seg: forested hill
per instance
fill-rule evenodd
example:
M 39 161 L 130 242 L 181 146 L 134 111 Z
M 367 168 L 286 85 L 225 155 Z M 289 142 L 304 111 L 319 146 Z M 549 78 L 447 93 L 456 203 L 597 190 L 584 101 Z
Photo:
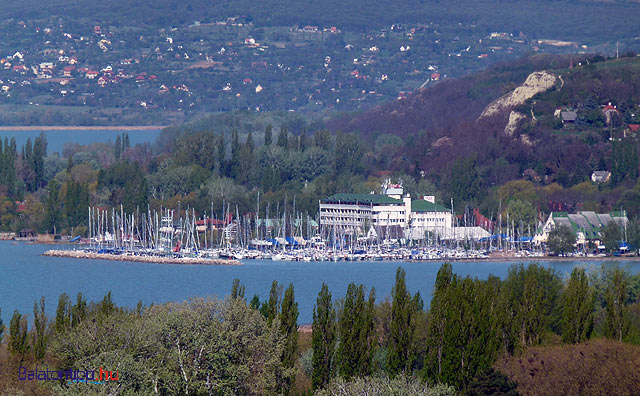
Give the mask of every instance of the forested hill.
M 257 112 L 292 111 L 323 116 L 340 112 L 362 111 L 446 79 L 456 78 L 532 53 L 565 54 L 597 53 L 606 56 L 640 51 L 640 40 L 636 40 L 640 6 L 627 2 L 465 0 L 441 1 L 406 0 L 389 3 L 378 0 L 345 2 L 336 0 L 194 1 L 161 0 L 151 1 L 114 0 L 110 2 L 57 0 L 43 2 L 28 0 L 6 4 L 0 19 L 0 121 L 0 125 L 174 125 L 216 113 L 243 109 Z
M 397 101 L 355 116 L 347 116 L 327 122 L 331 130 L 352 132 L 374 142 L 378 171 L 402 172 L 428 178 L 462 204 L 481 205 L 487 213 L 498 212 L 499 193 L 505 184 L 520 179 L 531 188 L 530 204 L 547 209 L 554 202 L 564 209 L 584 207 L 600 209 L 630 205 L 635 192 L 626 192 L 638 182 L 638 136 L 640 120 L 640 58 L 636 56 L 607 60 L 600 57 L 534 56 L 510 63 L 498 65 L 484 72 L 456 80 L 445 81 Z M 604 187 L 591 184 L 590 177 L 597 170 L 611 172 L 611 182 Z M 549 85 L 534 97 L 514 99 L 537 84 L 545 84 Z
M 590 35 L 594 41 L 606 41 L 609 35 L 635 37 L 637 16 L 640 11 L 636 2 L 614 1 L 605 3 L 593 1 L 547 1 L 463 0 L 444 1 L 436 0 L 402 0 L 391 3 L 379 0 L 357 0 L 346 2 L 339 0 L 266 0 L 257 2 L 248 0 L 191 0 L 186 2 L 175 0 L 157 0 L 152 2 L 127 0 L 115 0 L 108 3 L 96 0 L 50 0 L 46 2 L 34 0 L 5 4 L 4 11 L 6 16 L 17 18 L 39 18 L 51 16 L 72 16 L 80 18 L 89 18 L 119 26 L 134 24 L 161 27 L 165 25 L 180 26 L 198 21 L 205 22 L 236 15 L 246 17 L 255 24 L 261 26 L 295 25 L 300 24 L 329 25 L 366 30 L 399 23 L 423 23 L 447 21 L 452 24 L 473 22 L 475 28 L 499 31 L 521 31 L 539 36 L 559 36 L 572 40 L 581 40 Z

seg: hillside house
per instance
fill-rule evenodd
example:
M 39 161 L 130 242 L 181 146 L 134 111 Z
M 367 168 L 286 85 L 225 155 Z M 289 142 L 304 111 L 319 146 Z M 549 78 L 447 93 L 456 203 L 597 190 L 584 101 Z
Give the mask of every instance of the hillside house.
M 624 131 L 624 137 L 635 136 L 640 129 L 640 124 L 628 124 L 627 128 Z
M 534 237 L 534 243 L 539 244 L 546 243 L 550 232 L 557 227 L 564 226 L 569 228 L 575 234 L 577 247 L 587 247 L 587 245 L 598 247 L 601 245 L 601 233 L 602 229 L 615 220 L 622 227 L 626 227 L 629 221 L 625 211 L 617 211 L 609 213 L 598 214 L 592 211 L 580 211 L 574 214 L 564 212 L 552 212 L 545 223 L 538 229 Z
M 577 118 L 577 112 L 572 110 L 561 111 L 561 119 L 563 123 L 563 124 L 570 123 L 575 123 L 575 122 Z
M 591 176 L 591 179 L 593 183 L 605 183 L 609 182 L 611 176 L 611 172 L 605 171 L 594 171 Z

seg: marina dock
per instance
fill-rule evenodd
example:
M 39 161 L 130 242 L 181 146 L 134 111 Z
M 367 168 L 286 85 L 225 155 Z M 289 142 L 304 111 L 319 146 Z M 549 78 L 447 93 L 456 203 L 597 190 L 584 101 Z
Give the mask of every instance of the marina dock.
M 211 265 L 243 265 L 240 261 L 233 259 L 222 259 L 198 257 L 177 257 L 127 254 L 120 254 L 102 253 L 80 250 L 47 250 L 42 256 L 87 259 L 93 259 L 117 261 L 150 263 L 165 264 Z

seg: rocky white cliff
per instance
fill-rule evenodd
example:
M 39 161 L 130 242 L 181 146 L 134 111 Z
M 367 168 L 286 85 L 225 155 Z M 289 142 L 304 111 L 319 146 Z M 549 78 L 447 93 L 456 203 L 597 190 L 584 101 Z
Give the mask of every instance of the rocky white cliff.
M 516 106 L 522 104 L 527 100 L 539 93 L 544 92 L 553 87 L 557 80 L 555 75 L 546 71 L 540 71 L 530 74 L 522 85 L 517 87 L 511 92 L 494 101 L 485 108 L 480 117 L 481 118 L 489 117 L 511 109 Z

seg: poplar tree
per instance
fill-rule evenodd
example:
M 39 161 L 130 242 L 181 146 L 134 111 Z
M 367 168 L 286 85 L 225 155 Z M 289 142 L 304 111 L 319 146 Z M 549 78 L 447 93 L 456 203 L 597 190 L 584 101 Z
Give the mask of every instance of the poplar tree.
M 270 146 L 272 143 L 272 125 L 270 124 L 268 124 L 265 130 L 264 143 L 265 146 Z
M 225 156 L 226 150 L 224 138 L 224 134 L 222 132 L 218 138 L 218 156 L 220 175 L 225 175 Z
M 254 294 L 253 298 L 251 299 L 249 303 L 249 307 L 254 309 L 259 310 L 260 306 L 260 300 L 257 294 Z
M 324 282 L 316 300 L 316 305 L 313 310 L 312 341 L 313 356 L 312 361 L 312 383 L 313 389 L 319 389 L 327 385 L 331 378 L 334 368 L 333 361 L 333 357 L 336 340 L 336 315 L 332 303 L 332 298 L 327 286 Z
M 28 335 L 27 330 L 28 330 L 26 317 L 25 317 L 15 310 L 10 323 L 8 349 L 10 354 L 15 357 L 23 357 L 28 350 L 27 335 Z
M 122 148 L 121 136 L 117 134 L 114 146 L 114 156 L 116 160 L 119 160 L 121 156 Z
M 627 281 L 624 273 L 621 269 L 616 268 L 609 278 L 606 293 L 606 306 L 605 329 L 605 335 L 609 338 L 615 339 L 621 342 L 627 334 L 629 330 L 629 324 L 628 310 L 625 304 L 627 293 Z
M 288 135 L 288 131 L 286 126 L 281 126 L 280 131 L 278 138 L 277 145 L 281 147 L 286 150 L 287 148 L 288 150 L 288 139 L 289 141 Z
M 594 320 L 593 316 L 595 300 L 595 295 L 589 285 L 588 279 L 583 268 L 574 268 L 572 272 L 566 288 L 564 294 L 563 318 L 562 323 L 562 338 L 565 343 L 579 343 L 589 338 L 593 330 L 594 324 Z
M 78 324 L 85 320 L 87 315 L 87 302 L 81 292 L 78 292 L 76 300 L 76 304 L 72 307 L 71 312 L 71 326 L 75 328 Z
M 297 321 L 299 313 L 298 309 L 298 305 L 295 301 L 294 290 L 293 284 L 290 284 L 285 292 L 279 317 L 280 321 L 280 331 L 285 336 L 285 340 L 282 355 L 282 366 L 284 370 L 284 374 L 281 379 L 281 387 L 285 395 L 289 395 L 294 377 L 292 370 L 297 359 L 298 337 L 298 330 Z
M 425 366 L 426 372 L 425 376 L 439 378 L 442 374 L 442 363 L 444 352 L 446 331 L 448 324 L 448 318 L 447 314 L 450 308 L 449 288 L 453 279 L 452 267 L 450 263 L 444 263 L 439 270 L 436 277 L 433 294 L 429 313 L 428 328 L 429 339 L 428 340 L 428 347 L 432 355 L 430 360 L 435 367 L 428 374 L 429 368 Z
M 277 316 L 280 308 L 280 298 L 282 294 L 282 286 L 278 285 L 277 280 L 274 280 L 270 291 L 269 298 L 262 306 L 260 310 L 270 326 L 272 322 Z
M 412 298 L 406 287 L 405 278 L 405 271 L 399 267 L 396 273 L 396 281 L 392 291 L 392 305 L 390 331 L 388 347 L 387 364 L 387 369 L 391 377 L 393 377 L 402 372 L 410 371 L 413 365 L 416 354 L 414 341 L 416 324 L 415 317 L 422 305 L 420 296 L 417 294 Z
M 65 292 L 59 296 L 58 305 L 56 311 L 55 323 L 54 328 L 56 333 L 59 334 L 64 333 L 67 329 L 71 327 L 71 318 L 72 312 L 71 301 L 69 297 Z
M 374 323 L 375 289 L 370 290 L 369 301 L 365 301 L 364 285 L 357 286 L 352 282 L 348 287 L 342 314 L 339 319 L 339 342 L 337 354 L 337 367 L 339 375 L 347 380 L 353 377 L 363 377 L 371 374 L 373 357 L 375 352 Z
M 245 286 L 241 284 L 239 279 L 235 278 L 234 279 L 232 285 L 231 294 L 231 298 L 234 299 L 244 299 L 245 291 Z
M 44 359 L 47 345 L 47 336 L 46 332 L 47 328 L 47 318 L 45 312 L 45 299 L 43 295 L 40 300 L 40 303 L 34 303 L 34 331 L 32 337 L 32 342 L 34 349 L 34 356 L 36 361 Z
M 353 282 L 348 285 L 346 295 L 344 299 L 343 308 L 338 322 L 339 336 L 339 342 L 336 359 L 338 374 L 345 379 L 348 380 L 356 375 L 358 367 L 357 346 L 359 330 L 358 316 L 361 314 L 358 310 L 356 299 L 362 287 L 358 288 Z

